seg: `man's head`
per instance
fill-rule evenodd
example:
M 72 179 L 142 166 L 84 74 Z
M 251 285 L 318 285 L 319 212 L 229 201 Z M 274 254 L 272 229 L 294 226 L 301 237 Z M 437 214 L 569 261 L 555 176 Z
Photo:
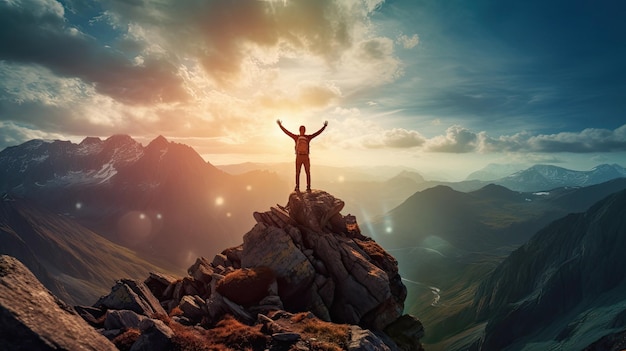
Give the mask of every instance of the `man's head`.
M 300 135 L 304 135 L 306 131 L 305 125 L 304 127 L 303 125 L 299 127 L 299 129 Z

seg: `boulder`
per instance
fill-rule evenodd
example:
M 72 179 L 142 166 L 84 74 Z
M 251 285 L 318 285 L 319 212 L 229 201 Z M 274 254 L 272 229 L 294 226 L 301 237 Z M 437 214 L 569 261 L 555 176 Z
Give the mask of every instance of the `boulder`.
M 141 322 L 139 328 L 141 331 L 141 335 L 131 348 L 130 351 L 166 351 L 171 349 L 171 340 L 174 335 L 173 331 L 161 321 L 147 318 Z
M 176 278 L 169 275 L 157 272 L 150 272 L 148 278 L 144 282 L 156 298 L 163 298 L 164 293 L 168 286 L 176 282 Z
M 298 224 L 311 229 L 317 232 L 322 232 L 332 217 L 340 213 L 345 204 L 342 200 L 336 198 L 324 191 L 316 190 L 309 192 L 293 192 L 290 194 L 288 207 L 289 209 L 289 216 Z
M 165 315 L 166 313 L 152 293 L 144 283 L 128 279 L 122 279 L 116 283 L 110 294 L 102 297 L 94 304 L 94 307 L 118 310 L 130 310 L 146 316 L 152 316 L 155 314 L 161 314 Z
M 390 348 L 377 336 L 369 330 L 361 328 L 357 326 L 350 326 L 350 341 L 348 347 L 348 351 L 390 351 Z
M 6 350 L 76 350 L 113 351 L 118 350 L 112 343 L 90 326 L 68 306 L 49 292 L 21 262 L 10 256 L 0 255 L 0 346 Z
M 315 276 L 315 269 L 304 254 L 294 243 L 292 239 L 283 229 L 275 227 L 269 227 L 259 223 L 251 231 L 244 235 L 242 258 L 241 264 L 243 268 L 259 267 L 263 266 L 268 267 L 275 273 L 278 282 L 280 295 L 283 301 L 290 299 L 308 289 Z
M 423 350 L 419 340 L 424 336 L 424 329 L 422 324 L 416 317 L 409 315 L 403 315 L 384 329 L 385 333 L 391 338 L 392 338 L 401 350 L 410 351 L 421 351 Z
M 148 317 L 141 315 L 129 310 L 108 310 L 106 313 L 106 318 L 104 322 L 104 328 L 108 330 L 115 329 L 120 329 L 139 328 L 140 322 Z
M 183 311 L 183 315 L 191 320 L 199 320 L 204 314 L 202 307 L 198 302 L 193 296 L 186 295 L 180 300 L 179 308 Z

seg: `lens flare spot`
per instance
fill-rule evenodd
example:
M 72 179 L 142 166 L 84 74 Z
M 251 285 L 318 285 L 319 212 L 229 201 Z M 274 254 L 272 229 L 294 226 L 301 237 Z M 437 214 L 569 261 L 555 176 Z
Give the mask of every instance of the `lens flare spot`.
M 159 221 L 160 220 L 164 217 L 161 216 L 163 215 L 159 213 L 157 215 L 156 213 L 156 217 Z
M 142 220 L 146 219 L 146 217 L 145 213 L 140 213 L 139 216 L 140 219 Z
M 251 191 L 252 190 L 252 186 L 251 185 L 247 185 L 246 188 L 247 191 Z
M 337 181 L 341 183 L 345 181 L 345 177 L 343 175 L 339 175 L 341 176 L 338 176 Z
M 215 205 L 218 206 L 222 206 L 224 203 L 224 198 L 220 196 L 215 199 Z
M 83 205 L 81 202 L 77 202 L 75 205 L 75 208 L 78 210 L 82 209 Z
M 226 215 L 226 216 L 230 218 L 231 216 L 232 218 L 232 213 L 231 212 L 227 212 Z
M 387 226 L 385 229 L 386 234 L 387 233 L 391 233 L 393 232 L 393 228 L 391 226 Z

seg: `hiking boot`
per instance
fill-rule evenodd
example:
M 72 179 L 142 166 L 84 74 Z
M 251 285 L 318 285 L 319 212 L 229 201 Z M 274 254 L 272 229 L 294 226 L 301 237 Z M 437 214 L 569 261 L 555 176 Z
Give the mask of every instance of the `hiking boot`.
M 311 188 L 309 187 L 307 187 L 306 192 L 310 192 L 309 193 L 311 192 Z
M 298 186 L 296 186 L 294 190 L 296 192 L 300 192 L 300 190 Z

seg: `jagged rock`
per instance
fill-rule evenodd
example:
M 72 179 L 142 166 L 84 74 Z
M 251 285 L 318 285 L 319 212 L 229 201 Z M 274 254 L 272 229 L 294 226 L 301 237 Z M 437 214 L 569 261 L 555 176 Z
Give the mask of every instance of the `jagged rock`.
M 243 249 L 242 245 L 239 245 L 239 246 L 226 249 L 222 251 L 222 254 L 226 256 L 227 258 L 232 264 L 235 269 L 241 268 L 241 256 Z
M 218 293 L 214 291 L 206 302 L 207 316 L 209 324 L 216 322 L 228 311 L 228 307 L 225 305 L 224 298 Z
M 370 331 L 354 325 L 350 327 L 351 336 L 348 348 L 349 351 L 390 351 L 390 348 L 377 336 Z
M 220 266 L 227 267 L 232 266 L 232 264 L 224 254 L 218 254 L 216 255 L 215 255 L 211 265 L 215 267 Z
M 148 278 L 144 282 L 156 298 L 162 298 L 164 293 L 168 286 L 176 282 L 176 278 L 169 275 L 157 272 L 150 272 Z
M 214 273 L 213 269 L 208 261 L 203 257 L 199 257 L 196 261 L 188 270 L 188 274 L 194 278 L 195 280 L 200 281 L 206 284 L 210 283 L 211 279 L 211 275 Z
M 180 302 L 179 307 L 183 312 L 184 316 L 192 320 L 198 320 L 204 315 L 204 311 L 202 309 L 202 305 L 198 304 L 197 300 L 192 296 L 187 295 L 182 298 Z
M 324 191 L 315 190 L 311 192 L 292 192 L 289 198 L 289 216 L 296 222 L 301 225 L 309 228 L 317 232 L 322 232 L 332 217 L 340 213 L 345 204 L 342 200 L 336 198 Z
M 100 307 L 108 309 L 125 310 L 130 310 L 143 315 L 150 316 L 157 314 L 166 314 L 159 302 L 144 283 L 129 279 L 122 279 L 116 283 L 110 294 L 102 297 L 94 304 L 94 307 Z
M 306 291 L 314 278 L 315 270 L 305 255 L 297 248 L 289 235 L 282 229 L 275 227 L 268 227 L 262 224 L 257 224 L 251 231 L 244 235 L 243 251 L 242 256 L 242 268 L 265 266 L 271 268 L 276 275 L 279 286 L 280 294 L 283 300 L 292 298 L 296 295 Z
M 107 312 L 101 309 L 89 306 L 74 306 L 74 309 L 79 316 L 84 320 L 94 327 L 101 326 L 103 322 L 98 320 Z
M 391 337 L 401 350 L 408 351 L 418 351 L 423 350 L 419 341 L 424 335 L 424 329 L 422 324 L 416 317 L 409 315 L 403 315 L 388 326 L 384 330 L 389 337 Z
M 133 345 L 129 351 L 166 351 L 171 349 L 171 339 L 174 335 L 173 331 L 161 321 L 147 318 L 140 323 L 139 328 L 142 332 L 140 337 Z
M 114 329 L 118 329 L 139 328 L 140 322 L 147 317 L 136 313 L 132 311 L 128 310 L 110 310 L 106 312 L 106 318 L 104 322 L 104 328 L 108 330 Z
M 117 349 L 112 343 L 93 329 L 68 306 L 49 292 L 21 262 L 10 256 L 0 255 L 0 346 L 6 350 L 78 350 L 113 351 Z

